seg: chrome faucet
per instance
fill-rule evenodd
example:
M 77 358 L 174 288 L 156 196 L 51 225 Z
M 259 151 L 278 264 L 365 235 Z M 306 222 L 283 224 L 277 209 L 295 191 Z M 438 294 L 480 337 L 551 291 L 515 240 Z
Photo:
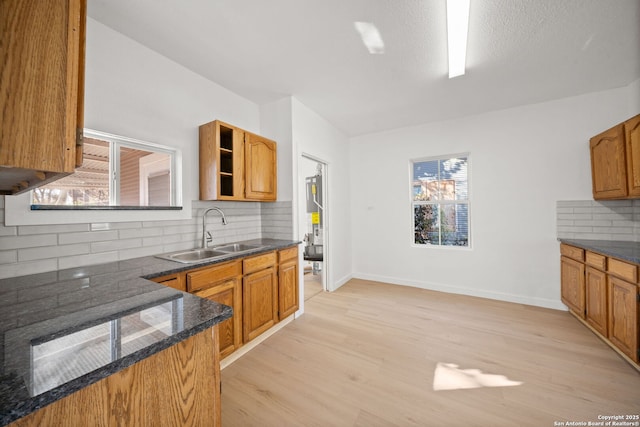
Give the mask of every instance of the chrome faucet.
M 202 248 L 206 248 L 208 243 L 213 241 L 212 237 L 210 233 L 206 229 L 206 217 L 209 212 L 213 210 L 219 212 L 222 217 L 222 224 L 227 226 L 227 221 L 224 212 L 220 209 L 216 207 L 211 207 L 213 208 L 206 209 L 202 217 Z

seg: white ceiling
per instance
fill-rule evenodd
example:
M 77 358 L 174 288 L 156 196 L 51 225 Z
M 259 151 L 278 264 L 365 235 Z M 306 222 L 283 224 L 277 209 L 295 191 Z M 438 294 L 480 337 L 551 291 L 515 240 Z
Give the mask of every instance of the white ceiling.
M 259 105 L 291 95 L 326 119 L 349 136 L 457 117 L 624 86 L 640 78 L 640 0 L 471 0 L 470 19 L 466 75 L 450 80 L 447 76 L 446 19 L 446 0 L 89 0 L 88 11 L 89 16 Z M 378 28 L 385 44 L 385 54 L 369 55 L 354 27 L 354 21 L 371 22 Z

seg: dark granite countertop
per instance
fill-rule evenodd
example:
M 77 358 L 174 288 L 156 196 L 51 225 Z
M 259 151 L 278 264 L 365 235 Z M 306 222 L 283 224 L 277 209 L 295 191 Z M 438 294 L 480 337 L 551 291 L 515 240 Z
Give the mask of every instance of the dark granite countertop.
M 243 242 L 265 246 L 261 249 L 207 262 L 186 264 L 160 259 L 153 256 L 12 278 L 0 280 L 0 425 L 5 425 L 150 356 L 231 317 L 233 312 L 230 307 L 158 284 L 148 279 L 299 244 L 296 240 L 257 239 Z
M 640 264 L 640 242 L 618 241 L 598 240 L 570 239 L 560 238 L 558 240 L 563 243 L 589 250 L 605 255 L 638 264 Z

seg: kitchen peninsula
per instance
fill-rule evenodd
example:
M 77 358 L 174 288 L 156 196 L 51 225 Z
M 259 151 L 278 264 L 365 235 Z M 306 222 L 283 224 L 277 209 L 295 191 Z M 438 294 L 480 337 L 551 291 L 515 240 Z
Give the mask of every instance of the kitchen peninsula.
M 219 425 L 220 404 L 219 395 L 220 386 L 218 341 L 218 324 L 233 316 L 230 307 L 161 285 L 145 279 L 185 269 L 184 265 L 150 256 L 129 260 L 0 280 L 0 425 L 54 425 L 63 421 L 67 425 L 105 425 L 128 419 L 126 424 L 147 425 L 178 425 L 182 424 Z

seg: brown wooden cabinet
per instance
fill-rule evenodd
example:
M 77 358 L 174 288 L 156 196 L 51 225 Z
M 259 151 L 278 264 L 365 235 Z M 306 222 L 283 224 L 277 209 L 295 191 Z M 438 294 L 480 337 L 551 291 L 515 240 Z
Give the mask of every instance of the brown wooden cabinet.
M 593 267 L 586 267 L 585 272 L 585 319 L 590 325 L 604 336 L 608 336 L 607 297 L 607 280 L 606 273 Z
M 84 62 L 86 15 L 86 0 L 22 0 L 0 2 L 0 87 L 2 91 L 0 101 L 0 194 L 17 194 L 70 174 L 82 161 L 81 139 L 83 124 Z
M 243 329 L 244 343 L 248 342 L 272 327 L 278 320 L 278 294 L 276 266 L 276 251 L 243 259 Z
M 594 199 L 620 199 L 640 197 L 640 114 L 609 129 L 590 139 L 591 168 L 592 176 L 592 190 Z
M 635 362 L 639 362 L 638 335 L 638 286 L 614 276 L 609 276 L 609 340 L 620 350 Z
M 200 126 L 199 135 L 200 200 L 230 200 L 243 201 L 248 200 L 275 201 L 277 196 L 277 144 L 273 141 L 246 131 L 218 120 Z
M 244 157 L 245 161 L 245 198 L 253 200 L 271 201 L 275 201 L 277 196 L 277 150 L 275 142 L 255 134 L 245 132 L 245 141 L 244 145 L 245 149 Z
M 298 311 L 299 305 L 298 264 L 298 246 L 280 250 L 278 253 L 278 302 L 279 306 L 278 315 L 279 320 L 282 320 Z
M 583 263 L 584 250 L 563 244 L 561 246 L 561 300 L 575 313 L 584 319 L 585 313 L 585 267 Z
M 242 298 L 242 264 L 240 260 L 237 260 L 185 273 L 188 291 L 200 297 L 215 301 L 233 308 L 233 316 L 219 324 L 220 357 L 224 358 L 239 348 L 243 344 L 242 333 L 243 305 Z
M 298 245 L 291 247 L 199 268 L 150 279 L 160 284 L 191 293 L 203 298 L 209 299 L 233 308 L 233 316 L 219 324 L 220 355 L 223 359 L 272 327 L 280 321 L 294 314 L 299 309 L 299 282 Z
M 571 312 L 605 341 L 639 369 L 640 355 L 640 288 L 638 282 L 638 265 L 625 261 L 561 243 L 561 277 L 562 301 L 569 307 Z M 580 309 L 580 301 L 584 301 L 584 310 Z M 584 290 L 581 297 L 580 293 L 581 283 Z M 584 261 L 581 260 L 584 253 Z

